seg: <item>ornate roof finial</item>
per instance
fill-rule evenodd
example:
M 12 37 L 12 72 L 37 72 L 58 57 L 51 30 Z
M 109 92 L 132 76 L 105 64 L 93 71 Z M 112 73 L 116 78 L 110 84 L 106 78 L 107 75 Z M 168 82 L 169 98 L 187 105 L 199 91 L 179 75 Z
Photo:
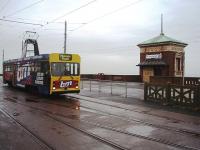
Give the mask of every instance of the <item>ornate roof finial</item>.
M 163 30 L 163 14 L 161 14 L 161 31 L 160 35 L 164 35 Z

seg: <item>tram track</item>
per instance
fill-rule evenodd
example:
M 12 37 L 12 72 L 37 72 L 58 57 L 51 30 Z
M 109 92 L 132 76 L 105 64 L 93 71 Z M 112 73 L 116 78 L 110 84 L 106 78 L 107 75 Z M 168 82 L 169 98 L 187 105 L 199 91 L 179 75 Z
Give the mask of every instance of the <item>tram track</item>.
M 85 107 L 82 103 L 80 107 L 83 108 L 95 111 L 96 113 L 99 112 L 101 114 L 107 115 L 108 116 L 120 118 L 121 120 L 129 122 L 133 122 L 140 123 L 147 126 L 158 128 L 162 129 L 167 130 L 173 131 L 178 133 L 190 135 L 196 137 L 200 137 L 200 133 L 185 129 L 179 129 L 177 128 L 164 125 L 161 125 L 148 122 L 143 120 L 131 118 L 126 118 L 123 116 L 118 115 L 111 113 L 107 113 L 109 112 L 102 111 L 98 109 L 93 108 L 86 106 Z M 108 106 L 121 109 L 128 111 L 131 111 L 136 112 L 133 110 L 121 107 L 117 107 L 109 104 L 106 104 L 98 102 L 94 102 L 90 100 L 85 100 L 84 98 L 84 101 L 88 101 L 93 103 L 97 103 L 99 104 Z M 66 107 L 66 105 L 55 102 L 57 101 L 51 102 L 44 101 L 41 103 L 45 103 L 59 106 L 64 107 Z M 69 96 L 67 96 L 74 100 L 79 101 L 80 99 L 75 97 Z M 39 102 L 37 100 L 33 99 L 29 99 L 29 101 L 35 102 Z M 13 99 L 15 102 L 15 97 Z M 138 110 L 137 112 L 139 112 Z
M 173 146 L 171 147 L 187 150 L 200 150 L 197 148 L 195 148 L 184 145 L 173 143 L 165 140 L 159 139 L 154 138 L 140 135 L 132 133 L 115 128 L 99 124 L 95 123 L 92 123 L 87 121 L 81 120 L 82 121 L 86 122 L 84 123 L 89 123 L 91 126 L 91 124 L 97 127 L 112 131 L 123 134 L 135 137 L 142 139 L 148 140 L 149 141 L 156 142 L 162 144 L 168 145 L 169 146 Z M 99 136 L 92 133 L 86 131 L 86 130 L 79 128 L 74 127 L 74 126 L 67 122 L 52 116 L 50 116 L 46 114 L 45 115 L 55 120 L 73 128 L 82 132 L 95 138 L 95 139 L 99 139 L 104 142 L 109 143 L 109 145 L 110 145 L 122 150 L 124 149 L 124 150 L 128 148 L 125 148 L 115 143 L 114 142 L 114 146 L 112 141 L 106 140 L 103 138 Z
M 174 131 L 176 132 L 188 134 L 196 137 L 200 137 L 200 133 L 191 131 L 191 130 L 184 129 L 180 129 L 173 127 L 166 126 L 162 125 L 154 124 L 143 120 L 130 118 L 129 119 L 125 119 L 124 116 L 117 115 L 115 114 L 107 113 L 107 112 L 96 109 L 81 105 L 81 107 L 88 108 L 86 109 L 91 109 L 95 111 L 98 111 L 105 114 L 111 115 L 117 117 L 119 117 L 126 121 L 132 121 L 144 124 L 145 125 L 146 125 L 150 126 L 164 129 Z M 111 107 L 118 108 L 123 110 L 132 112 L 143 113 L 143 112 L 130 109 L 121 107 L 119 106 L 114 106 L 110 104 L 107 104 L 99 102 L 95 102 L 91 100 L 83 99 L 81 99 L 81 101 L 84 100 L 82 101 L 87 101 L 93 103 L 95 103 Z M 71 98 L 70 99 L 76 100 L 80 100 L 80 99 L 72 96 L 67 96 Z M 145 113 L 147 115 L 159 117 L 160 117 L 162 116 L 156 115 Z M 170 120 L 168 117 L 165 119 Z M 61 104 L 60 106 L 62 106 Z M 164 116 L 163 118 L 165 118 Z
M 5 116 L 9 118 L 14 122 L 21 128 L 22 128 L 24 132 L 30 136 L 31 136 L 31 137 L 36 143 L 40 145 L 42 149 L 47 150 L 55 150 L 55 148 L 51 145 L 46 142 L 41 138 L 34 133 L 30 130 L 24 125 L 22 124 L 18 121 L 11 115 L 5 110 L 1 108 L 0 109 L 0 110 Z
M 63 115 L 49 111 L 39 108 L 27 105 L 20 102 L 18 102 L 11 100 L 10 102 L 16 103 L 35 110 L 42 112 L 45 116 L 65 125 L 69 127 L 86 135 L 101 142 L 102 143 L 106 144 L 116 149 L 123 150 L 129 150 L 129 149 L 122 146 L 109 140 L 105 138 L 103 138 L 79 127 L 75 127 L 74 125 L 70 123 L 57 118 L 51 115 L 56 115 L 58 116 L 65 117 L 67 116 Z M 17 123 L 33 135 L 33 136 L 42 141 L 48 146 L 49 145 L 45 142 L 39 137 L 32 132 L 13 117 L 7 112 L 4 110 L 1 111 L 3 112 L 9 116 L 10 117 Z M 55 150 L 49 146 L 50 149 L 46 149 L 49 150 Z
M 107 139 L 105 139 L 99 136 L 89 132 L 83 129 L 75 127 L 71 123 L 64 121 L 63 120 L 56 117 L 57 116 L 67 118 L 68 116 L 58 113 L 52 112 L 48 110 L 42 109 L 34 106 L 30 106 L 21 102 L 16 102 L 13 100 L 10 101 L 27 107 L 28 107 L 33 109 L 39 111 L 43 112 L 44 115 L 53 119 L 68 126 L 84 133 L 85 134 L 89 135 L 87 136 L 92 136 L 93 138 L 101 140 L 104 144 L 105 142 L 109 145 L 112 146 L 112 144 L 114 144 L 113 147 L 120 149 L 127 149 L 117 144 L 118 145 L 114 145 L 117 143 L 113 143 L 112 141 L 107 141 Z M 85 123 L 101 128 L 112 131 L 123 134 L 139 138 L 158 143 L 163 144 L 177 148 L 189 150 L 198 150 L 198 148 L 190 147 L 185 145 L 173 143 L 169 141 L 162 139 L 145 136 L 137 134 L 132 133 L 108 126 L 103 125 L 98 123 L 86 121 L 87 120 L 80 120 L 83 121 Z
M 140 113 L 151 116 L 157 116 L 155 117 L 165 118 L 167 120 L 173 120 L 177 122 L 184 122 L 182 120 L 178 120 L 173 118 L 171 118 L 164 116 L 159 116 L 161 115 L 147 113 L 147 111 L 143 111 L 135 110 L 131 109 L 118 106 L 115 106 L 110 104 L 106 104 L 102 102 L 98 102 L 84 98 L 82 98 L 83 97 L 86 97 L 84 96 L 80 96 L 82 97 L 81 98 L 78 98 L 75 96 L 66 96 L 70 98 L 70 99 L 79 100 L 81 99 L 81 101 L 86 101 L 99 104 L 103 105 L 117 108 L 122 109 L 128 111 Z
M 174 131 L 175 132 L 189 135 L 197 137 L 200 137 L 200 133 L 191 131 L 191 130 L 184 129 L 180 129 L 173 127 L 151 123 L 143 120 L 131 118 L 128 118 L 128 119 L 123 116 L 118 115 L 110 113 L 103 111 L 93 108 L 86 106 L 85 107 L 82 103 L 80 107 L 87 109 L 92 110 L 96 112 L 100 112 L 100 113 L 108 116 L 115 117 L 122 119 L 124 121 L 130 122 L 134 122 L 141 123 L 141 124 L 149 126 L 158 128 L 166 130 Z M 131 111 L 135 112 L 133 110 L 120 107 L 116 107 L 112 105 L 100 103 L 99 102 L 95 102 L 88 100 L 84 100 L 87 101 L 100 104 L 113 107 L 122 109 L 128 111 L 126 110 Z M 63 107 L 66 107 L 66 105 L 60 104 L 56 102 L 44 102 L 46 103 L 55 105 Z M 79 100 L 78 98 L 74 97 L 69 97 L 72 98 L 74 100 Z

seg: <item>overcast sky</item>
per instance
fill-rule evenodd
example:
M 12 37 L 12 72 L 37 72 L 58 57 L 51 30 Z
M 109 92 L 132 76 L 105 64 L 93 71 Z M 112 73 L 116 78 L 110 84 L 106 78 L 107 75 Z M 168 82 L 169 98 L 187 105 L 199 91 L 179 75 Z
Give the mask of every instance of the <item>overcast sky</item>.
M 136 65 L 139 63 L 140 53 L 137 44 L 154 37 L 160 35 L 160 16 L 163 12 L 164 20 L 164 31 L 165 35 L 189 44 L 185 49 L 186 53 L 186 76 L 200 76 L 200 69 L 197 67 L 200 62 L 200 20 L 198 15 L 200 15 L 200 0 L 0 0 L 0 18 L 15 21 L 45 25 L 43 27 L 36 25 L 30 25 L 0 21 L 0 59 L 2 62 L 2 50 L 5 49 L 5 59 L 19 58 L 21 55 L 21 42 L 23 38 L 23 33 L 28 30 L 31 31 L 36 31 L 39 35 L 38 41 L 39 45 L 40 53 L 63 52 L 64 38 L 64 21 L 67 20 L 68 33 L 67 40 L 67 51 L 70 53 L 77 53 L 81 55 L 82 61 L 81 73 L 85 74 L 88 73 L 122 74 L 139 74 L 139 69 Z

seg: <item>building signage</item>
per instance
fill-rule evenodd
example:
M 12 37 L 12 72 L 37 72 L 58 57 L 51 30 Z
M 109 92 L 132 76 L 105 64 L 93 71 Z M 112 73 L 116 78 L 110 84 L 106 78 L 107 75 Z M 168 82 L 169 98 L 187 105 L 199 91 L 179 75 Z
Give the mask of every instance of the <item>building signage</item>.
M 63 61 L 71 61 L 72 59 L 72 55 L 70 54 L 60 54 L 60 60 Z
M 146 55 L 146 59 L 161 59 L 162 58 L 162 54 L 160 53 L 158 54 L 156 54 Z

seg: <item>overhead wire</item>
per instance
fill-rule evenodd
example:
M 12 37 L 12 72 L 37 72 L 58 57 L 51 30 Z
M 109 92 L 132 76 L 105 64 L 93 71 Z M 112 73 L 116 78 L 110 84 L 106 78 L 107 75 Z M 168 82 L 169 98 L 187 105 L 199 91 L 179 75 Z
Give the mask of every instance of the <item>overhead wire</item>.
M 77 11 L 85 7 L 86 7 L 91 4 L 97 1 L 98 0 L 93 0 L 81 6 L 66 13 L 58 17 L 47 23 L 47 24 L 55 22 L 55 21 L 60 19 L 64 17 Z
M 85 26 L 98 20 L 113 14 L 122 10 L 126 8 L 130 7 L 139 3 L 144 0 L 138 0 L 134 2 L 133 2 L 118 8 L 103 15 L 95 18 L 91 20 L 86 23 L 81 25 L 78 27 L 72 30 L 75 31 L 83 27 L 84 26 Z
M 95 2 L 96 1 L 98 0 L 93 0 L 83 5 L 68 12 L 63 15 L 60 16 L 50 21 L 46 21 L 42 20 L 39 21 L 46 22 L 46 24 L 43 24 L 43 26 L 48 24 L 55 23 L 65 23 L 63 22 L 55 22 L 56 20 L 60 20 L 59 19 L 64 17 L 77 11 L 80 10 L 80 9 L 85 7 Z M 43 1 L 45 0 L 39 0 L 41 1 L 37 1 L 37 2 L 25 7 L 25 8 L 18 10 L 11 14 L 3 17 L 5 19 L 7 17 L 9 17 L 15 15 L 15 14 L 20 12 L 33 6 L 37 4 L 42 2 Z M 24 20 L 30 20 L 32 19 L 27 19 L 18 17 L 15 19 Z M 80 24 L 78 23 L 71 23 L 74 24 Z M 85 23 L 80 23 L 83 24 Z M 20 22 L 19 20 L 18 22 Z
M 14 15 L 25 10 L 34 6 L 46 0 L 40 0 L 38 1 L 33 3 L 25 7 L 15 11 L 14 12 L 9 14 L 9 15 L 4 16 L 4 18 L 7 17 L 13 16 Z
M 33 19 L 26 18 L 16 17 L 9 17 L 9 19 L 14 19 L 28 21 L 34 21 L 41 22 L 45 23 L 46 21 L 45 20 Z
M 30 25 L 43 26 L 42 24 L 33 23 L 27 22 L 18 21 L 14 20 L 2 19 L 0 17 L 0 21 L 10 22 L 17 23 Z
M 54 22 L 58 20 L 59 20 L 59 19 L 71 14 L 85 7 L 86 7 L 91 4 L 99 0 L 93 0 L 85 4 L 80 6 L 80 7 L 74 9 L 58 17 L 50 21 L 46 22 L 46 24 L 42 24 L 44 25 L 38 28 L 36 29 L 38 29 L 45 26 L 50 24 L 53 23 L 65 23 L 63 22 Z M 84 24 L 86 23 L 82 23 L 80 24 Z M 72 31 L 71 29 L 70 31 Z

